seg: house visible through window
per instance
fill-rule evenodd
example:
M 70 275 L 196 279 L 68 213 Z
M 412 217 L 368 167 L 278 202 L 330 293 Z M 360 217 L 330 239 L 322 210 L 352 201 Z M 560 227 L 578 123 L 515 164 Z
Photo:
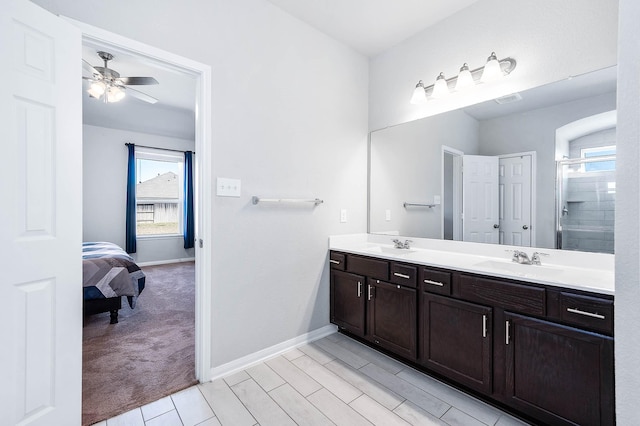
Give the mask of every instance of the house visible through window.
M 181 154 L 168 151 L 156 150 L 136 149 L 136 176 L 138 181 L 136 185 L 136 225 L 138 237 L 164 235 L 181 235 L 183 210 L 183 175 L 184 159 Z

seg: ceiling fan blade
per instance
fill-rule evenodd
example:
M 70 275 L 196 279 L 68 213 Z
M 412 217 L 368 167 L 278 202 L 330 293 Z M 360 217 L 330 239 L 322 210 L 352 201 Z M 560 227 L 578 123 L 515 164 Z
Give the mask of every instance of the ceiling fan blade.
M 117 79 L 120 82 L 126 85 L 154 85 L 159 83 L 155 78 L 151 77 L 122 77 Z
M 83 69 L 94 74 L 100 74 L 93 66 L 86 61 L 87 60 L 82 59 L 82 61 Z
M 158 102 L 158 99 L 155 98 L 151 96 L 129 87 L 126 87 L 126 92 L 130 94 L 132 96 L 149 103 L 154 104 Z

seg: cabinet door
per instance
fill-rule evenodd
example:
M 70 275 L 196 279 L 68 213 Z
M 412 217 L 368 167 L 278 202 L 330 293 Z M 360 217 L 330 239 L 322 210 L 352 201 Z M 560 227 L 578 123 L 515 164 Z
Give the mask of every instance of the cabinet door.
M 360 336 L 364 336 L 365 330 L 365 299 L 364 294 L 365 278 L 361 276 L 332 269 L 330 277 L 330 314 L 331 322 L 350 332 Z
M 375 343 L 405 358 L 415 360 L 417 356 L 417 294 L 415 289 L 398 285 L 370 279 L 367 286 L 368 312 L 368 319 L 367 332 L 370 339 Z
M 423 292 L 421 296 L 421 333 L 421 351 L 420 362 L 425 366 L 465 385 L 488 394 L 492 392 L 492 309 L 487 307 L 432 294 Z
M 506 345 L 506 395 L 513 406 L 550 424 L 609 425 L 614 423 L 613 350 L 613 338 L 524 316 L 507 313 L 505 317 L 505 340 L 501 343 Z

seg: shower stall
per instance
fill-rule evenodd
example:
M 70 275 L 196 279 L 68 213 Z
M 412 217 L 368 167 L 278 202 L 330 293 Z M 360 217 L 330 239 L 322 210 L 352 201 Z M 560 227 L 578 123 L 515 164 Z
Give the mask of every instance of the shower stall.
M 607 253 L 614 253 L 615 194 L 616 190 L 615 173 L 615 148 L 609 152 L 601 150 L 590 157 L 557 161 L 556 232 L 556 248 L 560 249 Z

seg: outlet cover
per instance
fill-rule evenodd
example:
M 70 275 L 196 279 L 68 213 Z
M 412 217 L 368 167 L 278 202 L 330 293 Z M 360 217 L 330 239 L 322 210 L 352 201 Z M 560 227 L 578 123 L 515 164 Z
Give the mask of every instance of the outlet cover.
M 433 200 L 433 204 L 438 205 L 442 204 L 441 203 L 441 196 L 439 195 L 434 195 Z
M 346 223 L 347 221 L 347 210 L 345 209 L 341 209 L 340 212 L 340 222 L 342 223 Z
M 385 220 L 387 221 L 391 221 L 391 211 L 390 209 L 386 209 L 385 212 Z
M 218 177 L 216 184 L 217 192 L 216 190 L 216 195 L 222 197 L 240 197 L 241 193 L 241 180 L 237 179 L 226 178 Z

